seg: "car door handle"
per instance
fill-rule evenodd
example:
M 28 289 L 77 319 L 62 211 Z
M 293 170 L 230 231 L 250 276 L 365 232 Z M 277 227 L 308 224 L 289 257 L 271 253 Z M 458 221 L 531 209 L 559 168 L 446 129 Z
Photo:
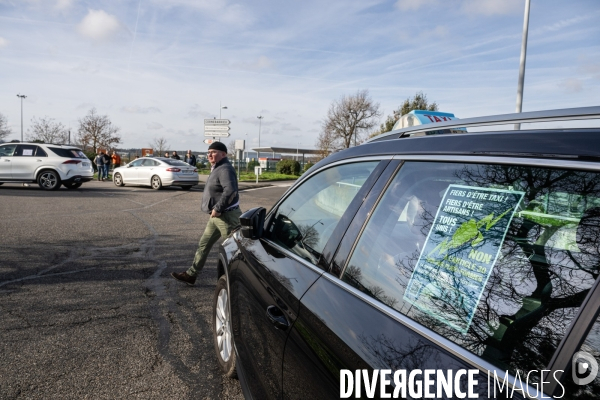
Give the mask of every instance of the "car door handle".
M 285 330 L 289 327 L 289 323 L 280 309 L 276 305 L 272 305 L 267 308 L 266 313 L 267 317 L 272 324 L 278 329 Z

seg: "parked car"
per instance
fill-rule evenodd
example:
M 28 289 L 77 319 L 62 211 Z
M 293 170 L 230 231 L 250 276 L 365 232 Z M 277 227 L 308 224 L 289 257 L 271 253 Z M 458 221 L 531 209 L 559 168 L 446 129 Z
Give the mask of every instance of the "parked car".
M 371 388 L 366 381 L 374 373 L 387 373 L 388 380 L 404 371 L 422 379 L 407 389 L 406 376 L 389 387 L 424 392 L 428 384 L 435 398 L 464 398 L 468 386 L 480 398 L 543 398 L 584 399 L 599 398 L 600 378 L 594 376 L 600 356 L 600 129 L 539 129 L 468 133 L 463 129 L 454 129 L 454 134 L 426 135 L 432 128 L 465 128 L 480 125 L 566 120 L 600 116 L 600 106 L 459 120 L 402 129 L 376 137 L 368 143 L 333 154 L 315 165 L 269 210 L 259 207 L 242 214 L 240 227 L 219 247 L 218 278 L 214 296 L 214 342 L 219 364 L 227 376 L 238 376 L 247 399 L 322 399 L 379 395 L 384 376 Z M 454 374 L 454 395 L 441 392 L 439 381 L 422 377 L 429 371 Z M 467 377 L 465 370 L 479 375 L 474 383 Z
M 4 183 L 38 183 L 41 188 L 47 190 L 57 190 L 62 185 L 69 189 L 74 189 L 79 187 L 85 182 L 93 179 L 93 168 L 90 161 L 81 150 L 73 146 L 63 145 L 32 143 L 6 143 L 0 145 L 0 186 Z
M 133 185 L 151 186 L 152 188 L 157 190 L 167 186 L 179 186 L 184 190 L 189 190 L 193 186 L 198 184 L 199 180 L 197 169 L 182 161 L 170 158 L 156 157 L 144 157 L 133 161 L 123 167 L 115 168 L 113 172 L 113 181 L 116 186 Z

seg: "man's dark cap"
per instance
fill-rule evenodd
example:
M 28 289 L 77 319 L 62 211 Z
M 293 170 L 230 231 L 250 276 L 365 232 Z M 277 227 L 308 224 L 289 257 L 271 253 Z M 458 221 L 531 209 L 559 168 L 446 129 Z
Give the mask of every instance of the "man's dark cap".
M 214 143 L 210 144 L 208 149 L 210 150 L 212 149 L 222 151 L 226 153 L 228 151 L 226 146 L 221 142 L 212 142 Z

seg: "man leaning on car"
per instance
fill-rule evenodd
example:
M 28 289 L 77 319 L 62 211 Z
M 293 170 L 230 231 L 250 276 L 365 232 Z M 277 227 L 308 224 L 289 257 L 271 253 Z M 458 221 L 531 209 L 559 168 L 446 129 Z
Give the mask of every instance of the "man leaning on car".
M 209 146 L 208 159 L 211 164 L 211 171 L 204 189 L 201 207 L 202 211 L 210 214 L 210 218 L 202 236 L 191 267 L 187 271 L 171 274 L 174 278 L 190 285 L 195 283 L 197 275 L 203 268 L 211 248 L 221 236 L 226 237 L 236 228 L 240 225 L 240 219 L 241 211 L 239 205 L 239 199 L 237 179 L 235 171 L 227 157 L 227 148 L 222 142 L 214 142 Z

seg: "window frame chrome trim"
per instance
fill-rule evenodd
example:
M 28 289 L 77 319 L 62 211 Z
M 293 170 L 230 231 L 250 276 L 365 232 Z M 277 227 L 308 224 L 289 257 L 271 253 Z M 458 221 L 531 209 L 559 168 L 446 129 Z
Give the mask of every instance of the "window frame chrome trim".
M 565 169 L 576 169 L 592 171 L 600 171 L 600 163 L 596 162 L 575 160 L 534 158 L 530 158 L 509 156 L 501 156 L 457 155 L 440 155 L 436 154 L 426 155 L 415 155 L 407 154 L 405 155 L 394 155 L 392 159 L 396 160 L 409 161 L 449 162 L 467 162 L 471 164 L 478 163 L 485 164 L 522 165 L 536 167 L 545 167 Z
M 479 356 L 465 349 L 441 335 L 423 326 L 396 310 L 380 302 L 357 289 L 328 272 L 324 272 L 322 277 L 361 300 L 367 303 L 374 308 L 428 340 L 470 365 L 475 367 L 485 374 L 486 379 L 488 379 L 488 372 L 499 371 L 492 364 L 484 360 Z M 520 385 L 528 395 L 524 396 L 534 399 L 553 399 L 551 395 L 546 396 L 537 389 L 520 380 Z M 516 386 L 517 381 L 514 375 L 508 373 L 508 379 L 498 376 L 503 382 L 508 384 L 512 390 Z M 537 396 L 530 396 L 529 392 L 535 392 Z M 503 375 L 507 371 L 502 371 Z
M 257 240 L 262 240 L 266 242 L 271 246 L 274 247 L 288 257 L 300 263 L 316 272 L 320 275 L 324 273 L 325 271 L 315 265 L 304 259 L 292 252 L 266 238 L 261 238 Z

